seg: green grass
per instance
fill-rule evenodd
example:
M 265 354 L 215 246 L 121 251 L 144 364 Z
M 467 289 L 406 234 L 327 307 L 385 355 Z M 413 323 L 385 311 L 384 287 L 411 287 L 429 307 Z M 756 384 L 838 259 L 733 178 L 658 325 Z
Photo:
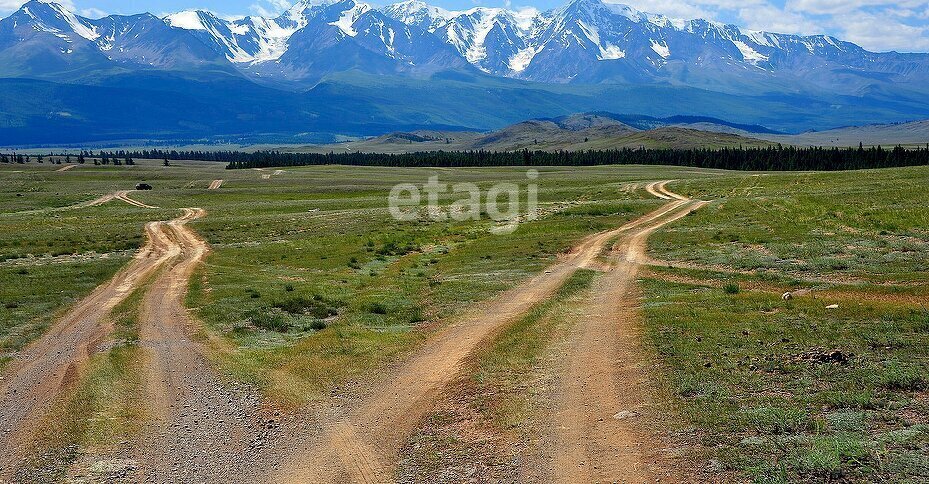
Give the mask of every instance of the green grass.
M 855 481 L 910 480 L 914 483 L 929 476 L 925 453 L 929 445 L 927 378 L 929 374 L 927 314 L 922 308 L 880 302 L 812 299 L 805 296 L 785 303 L 778 294 L 745 290 L 735 293 L 714 288 L 648 279 L 643 282 L 647 297 L 645 308 L 649 342 L 655 349 L 664 370 L 664 378 L 681 412 L 702 430 L 706 446 L 715 450 L 716 456 L 729 470 L 737 471 L 758 482 L 851 480 Z M 831 303 L 841 304 L 838 310 L 825 309 Z
M 257 384 L 277 399 L 297 405 L 341 381 L 361 377 L 419 344 L 434 323 L 444 321 L 543 270 L 583 236 L 620 225 L 660 205 L 642 193 L 623 191 L 623 179 L 637 178 L 638 166 L 629 174 L 613 169 L 592 171 L 587 177 L 554 168 L 539 190 L 545 216 L 522 226 L 513 234 L 500 236 L 489 233 L 489 222 L 394 222 L 384 206 L 388 190 L 396 182 L 425 182 L 433 170 L 354 169 L 364 176 L 336 166 L 291 170 L 272 180 L 267 188 L 231 186 L 215 200 L 197 202 L 210 213 L 194 227 L 210 241 L 214 252 L 193 282 L 189 303 L 212 331 L 231 340 L 233 348 L 217 361 L 238 378 Z M 525 172 L 517 169 L 438 171 L 445 182 L 473 181 L 485 187 L 499 180 L 520 181 Z M 276 309 L 280 302 L 293 298 L 323 301 L 338 314 L 327 319 L 325 330 L 309 326 L 320 318 Z M 441 201 L 447 205 L 455 200 L 448 196 Z
M 113 275 L 143 241 L 144 222 L 174 218 L 182 207 L 203 207 L 208 215 L 191 226 L 211 244 L 211 254 L 192 280 L 188 303 L 217 349 L 216 364 L 234 378 L 255 384 L 280 403 L 299 405 L 325 394 L 342 382 L 368 379 L 422 342 L 435 328 L 547 267 L 584 235 L 620 225 L 661 205 L 640 188 L 645 181 L 675 179 L 669 188 L 713 203 L 651 236 L 651 256 L 692 266 L 687 269 L 654 269 L 643 283 L 648 341 L 658 359 L 675 408 L 697 428 L 726 470 L 757 482 L 808 481 L 926 481 L 929 317 L 917 303 L 925 297 L 929 258 L 929 217 L 920 193 L 929 180 L 927 167 L 842 173 L 749 174 L 661 167 L 543 168 L 539 191 L 544 216 L 509 235 L 490 235 L 491 222 L 394 222 L 386 210 L 386 195 L 395 183 L 425 183 L 435 173 L 448 183 L 473 182 L 485 189 L 497 181 L 524 182 L 522 169 L 420 169 L 317 167 L 291 169 L 265 180 L 254 170 L 228 172 L 214 163 L 176 163 L 168 169 L 153 161 L 134 167 L 84 167 L 53 174 L 48 166 L 0 166 L 0 354 L 6 355 L 31 341 L 73 302 Z M 471 382 L 484 388 L 502 389 L 497 397 L 480 401 L 480 412 L 504 433 L 525 420 L 526 373 L 561 323 L 557 303 L 577 298 L 591 273 L 581 272 L 561 293 L 510 328 L 479 354 Z M 69 411 L 87 421 L 65 434 L 87 446 L 115 438 L 106 426 L 95 428 L 94 414 L 132 421 L 124 403 L 134 382 L 133 344 L 97 356 Z M 146 210 L 115 202 L 79 211 L 64 208 L 145 180 L 156 190 L 133 196 L 162 209 Z M 814 288 L 824 296 L 781 301 L 783 290 Z M 212 179 L 226 179 L 220 191 L 205 190 Z M 847 361 L 833 361 L 836 349 Z
M 647 298 L 645 313 L 649 340 L 663 368 L 663 378 L 681 415 L 693 422 L 725 471 L 758 482 L 923 482 L 929 478 L 929 432 L 927 382 L 929 371 L 929 313 L 917 303 L 925 298 L 929 250 L 929 219 L 922 193 L 929 178 L 929 169 L 919 168 L 842 173 L 747 174 L 708 180 L 685 180 L 670 185 L 671 190 L 714 202 L 651 237 L 650 252 L 658 259 L 691 265 L 685 269 L 656 268 L 643 284 Z M 818 297 L 803 296 L 784 302 L 781 292 L 811 288 Z
M 59 263 L 35 265 L 24 264 L 20 265 L 0 264 L 0 349 L 0 353 L 18 350 L 44 332 L 54 320 L 70 305 L 91 292 L 96 287 L 107 280 L 129 260 L 128 256 L 120 253 L 106 259 L 64 261 Z
M 672 190 L 714 202 L 652 238 L 652 253 L 661 258 L 734 269 L 788 273 L 799 276 L 879 283 L 925 284 L 929 273 L 929 212 L 925 208 L 925 188 L 929 182 L 929 168 L 912 168 L 855 172 L 743 175 L 706 180 L 688 180 L 670 185 Z

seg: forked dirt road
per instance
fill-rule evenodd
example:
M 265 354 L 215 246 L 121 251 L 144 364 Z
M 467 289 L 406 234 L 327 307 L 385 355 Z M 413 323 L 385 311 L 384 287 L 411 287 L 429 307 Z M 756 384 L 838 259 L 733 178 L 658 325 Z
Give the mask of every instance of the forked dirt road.
M 100 206 L 113 200 L 118 200 L 140 208 L 154 209 L 158 208 L 133 199 L 129 195 L 133 190 L 121 190 L 101 197 L 92 201 L 79 204 L 65 208 L 72 208 L 76 209 Z
M 0 382 L 0 480 L 6 482 L 28 453 L 38 423 L 47 413 L 57 398 L 79 379 L 88 361 L 106 341 L 114 328 L 108 316 L 112 310 L 168 261 L 181 254 L 182 248 L 167 227 L 181 226 L 200 215 L 196 211 L 187 211 L 183 216 L 169 223 L 153 222 L 146 225 L 148 241 L 130 264 L 107 283 L 99 287 L 87 297 L 78 303 L 42 337 L 26 348 L 9 363 Z
M 288 465 L 272 479 L 276 482 L 388 482 L 392 480 L 399 447 L 433 405 L 443 389 L 460 371 L 462 365 L 481 343 L 492 338 L 501 330 L 557 291 L 577 269 L 593 265 L 610 241 L 621 237 L 621 243 L 635 247 L 641 246 L 648 234 L 676 217 L 685 215 L 691 202 L 674 196 L 658 183 L 650 189 L 673 201 L 660 209 L 618 229 L 596 234 L 586 239 L 560 262 L 544 273 L 482 305 L 471 314 L 438 332 L 414 355 L 382 382 L 362 396 L 360 403 L 346 410 L 321 418 L 322 433 L 313 443 L 293 446 L 296 452 L 282 460 Z M 620 273 L 623 265 L 612 272 Z
M 552 479 L 556 482 L 679 482 L 678 470 L 668 466 L 654 433 L 644 428 L 637 418 L 650 403 L 650 391 L 641 344 L 641 328 L 638 323 L 639 303 L 633 291 L 638 270 L 645 261 L 646 242 L 649 235 L 660 227 L 673 222 L 703 206 L 706 202 L 691 202 L 666 190 L 663 183 L 652 188 L 657 192 L 679 202 L 673 202 L 675 209 L 649 223 L 636 227 L 619 240 L 609 258 L 615 263 L 609 272 L 600 277 L 592 289 L 590 302 L 577 322 L 565 346 L 568 350 L 563 373 L 556 384 L 553 420 L 554 445 L 545 453 L 551 456 Z
M 655 197 L 666 200 L 673 200 L 688 201 L 687 197 L 671 192 L 666 189 L 666 185 L 672 181 L 662 181 L 660 182 L 654 182 L 646 185 L 646 191 Z

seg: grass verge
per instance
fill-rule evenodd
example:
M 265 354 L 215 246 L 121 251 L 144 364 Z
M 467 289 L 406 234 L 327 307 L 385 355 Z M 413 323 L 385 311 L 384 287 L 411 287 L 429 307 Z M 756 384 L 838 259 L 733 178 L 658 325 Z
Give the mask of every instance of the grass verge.
M 108 479 L 121 476 L 130 470 L 133 464 L 125 459 L 106 459 L 105 456 L 115 456 L 128 449 L 133 436 L 139 431 L 145 419 L 144 406 L 139 397 L 142 371 L 142 355 L 138 343 L 138 311 L 147 286 L 142 286 L 115 308 L 111 316 L 114 324 L 114 331 L 104 350 L 95 355 L 89 360 L 84 374 L 80 380 L 54 407 L 37 432 L 38 439 L 37 456 L 18 476 L 33 482 L 61 481 L 70 478 Z M 81 457 L 86 454 L 97 457 L 95 462 L 83 462 Z

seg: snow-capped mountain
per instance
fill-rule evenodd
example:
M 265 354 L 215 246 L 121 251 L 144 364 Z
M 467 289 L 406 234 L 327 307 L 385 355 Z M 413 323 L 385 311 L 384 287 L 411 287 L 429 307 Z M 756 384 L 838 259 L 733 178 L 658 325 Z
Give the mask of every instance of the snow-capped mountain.
M 190 68 L 205 65 L 222 65 L 225 59 L 186 31 L 178 31 L 166 25 L 163 20 L 149 14 L 129 16 L 111 16 L 93 20 L 80 17 L 58 4 L 33 0 L 9 17 L 0 21 L 0 71 L 8 76 L 41 75 L 68 73 L 73 77 L 88 76 L 115 68 L 146 68 L 167 69 Z
M 313 83 L 329 74 L 346 71 L 426 77 L 442 71 L 457 71 L 549 83 L 567 83 L 689 86 L 729 93 L 826 91 L 850 95 L 882 91 L 887 83 L 922 93 L 929 91 L 929 54 L 871 53 L 856 45 L 827 36 L 806 37 L 754 31 L 704 20 L 676 20 L 597 0 L 575 0 L 548 12 L 479 7 L 463 11 L 451 11 L 410 0 L 377 9 L 359 0 L 302 0 L 276 18 L 246 17 L 229 20 L 207 11 L 183 11 L 160 19 L 148 14 L 86 19 L 49 0 L 32 0 L 0 23 L 0 73 L 7 75 L 66 75 L 102 68 L 188 69 L 192 66 L 224 66 L 252 78 Z
M 929 54 L 870 53 L 856 45 L 827 36 L 800 36 L 744 30 L 734 26 L 703 20 L 677 20 L 638 11 L 625 5 L 608 4 L 598 0 L 574 0 L 560 8 L 546 12 L 518 11 L 482 8 L 453 12 L 430 6 L 419 0 L 408 0 L 383 8 L 386 14 L 400 21 L 429 30 L 454 47 L 470 63 L 489 74 L 543 82 L 618 83 L 667 83 L 736 91 L 767 84 L 788 85 L 797 90 L 807 87 L 833 88 L 838 79 L 850 94 L 873 84 L 875 74 L 895 76 L 895 82 L 918 82 L 929 75 Z

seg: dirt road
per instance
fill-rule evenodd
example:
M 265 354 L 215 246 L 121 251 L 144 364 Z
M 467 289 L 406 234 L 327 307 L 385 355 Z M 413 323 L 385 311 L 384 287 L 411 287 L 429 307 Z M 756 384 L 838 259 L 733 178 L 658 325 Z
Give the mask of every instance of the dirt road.
M 121 191 L 115 193 L 114 198 L 129 204 L 135 206 L 142 208 L 152 209 L 156 209 L 159 207 L 152 206 L 135 200 L 129 197 L 129 193 L 132 191 L 127 190 Z
M 106 340 L 113 328 L 108 316 L 112 309 L 127 297 L 161 266 L 181 252 L 181 247 L 168 231 L 167 227 L 184 224 L 196 215 L 188 211 L 180 218 L 169 223 L 153 222 L 146 226 L 148 241 L 130 264 L 107 283 L 99 287 L 90 295 L 78 303 L 41 338 L 23 350 L 7 367 L 0 384 L 0 447 L 0 481 L 6 480 L 28 453 L 37 421 L 45 415 L 58 397 L 78 380 L 88 360 Z
M 64 166 L 55 170 L 57 172 L 65 172 L 75 168 L 78 165 L 67 165 L 65 166 Z
M 650 194 L 658 198 L 666 200 L 673 200 L 688 201 L 687 197 L 671 192 L 666 189 L 666 185 L 672 181 L 662 181 L 660 182 L 654 182 L 646 185 L 646 191 Z
M 94 200 L 67 207 L 64 209 L 79 209 L 99 206 L 114 200 L 118 200 L 140 208 L 157 209 L 158 207 L 148 205 L 133 199 L 128 195 L 134 190 L 123 190 L 104 195 Z
M 614 263 L 612 270 L 600 277 L 592 290 L 590 303 L 579 319 L 566 346 L 568 352 L 555 396 L 555 411 L 551 424 L 555 435 L 550 447 L 552 479 L 557 482 L 619 482 L 640 483 L 662 481 L 675 483 L 675 470 L 664 462 L 660 447 L 652 429 L 645 428 L 636 420 L 650 402 L 649 376 L 643 367 L 645 359 L 641 350 L 641 330 L 638 317 L 639 302 L 634 293 L 634 282 L 640 265 L 645 259 L 646 240 L 652 232 L 687 215 L 691 211 L 702 207 L 704 202 L 691 202 L 666 190 L 663 183 L 651 188 L 671 201 L 674 208 L 662 216 L 635 228 L 623 236 L 615 246 L 610 258 Z
M 243 386 L 236 386 L 220 380 L 207 359 L 203 345 L 193 339 L 200 329 L 189 317 L 184 303 L 190 278 L 208 252 L 207 244 L 181 222 L 165 225 L 165 232 L 181 247 L 181 252 L 153 282 L 143 301 L 140 319 L 140 343 L 145 352 L 144 396 L 151 418 L 141 436 L 134 459 L 139 463 L 139 480 L 145 482 L 253 482 L 259 477 L 260 467 L 255 459 L 261 443 L 267 440 L 274 427 L 268 425 L 257 394 Z M 191 220 L 202 215 L 202 210 L 189 210 L 188 215 Z
M 658 210 L 618 229 L 596 234 L 584 240 L 561 261 L 544 273 L 482 305 L 473 312 L 435 334 L 422 348 L 381 383 L 366 393 L 357 405 L 321 418 L 322 435 L 309 445 L 293 446 L 298 451 L 282 460 L 289 463 L 273 480 L 277 482 L 385 482 L 392 479 L 398 449 L 433 404 L 445 385 L 459 373 L 462 363 L 483 343 L 559 289 L 577 269 L 593 265 L 609 242 L 633 230 L 642 238 L 683 209 L 690 202 L 677 199 L 657 184 L 652 189 L 673 202 Z

